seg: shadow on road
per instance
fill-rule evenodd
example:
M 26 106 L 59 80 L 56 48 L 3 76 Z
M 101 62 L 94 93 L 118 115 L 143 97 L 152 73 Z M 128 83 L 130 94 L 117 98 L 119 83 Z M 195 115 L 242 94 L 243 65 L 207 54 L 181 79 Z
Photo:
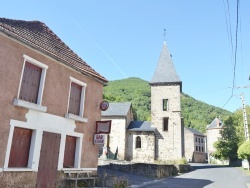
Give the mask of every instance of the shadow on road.
M 137 186 L 133 186 L 131 187 L 144 188 L 148 188 L 152 187 L 157 188 L 202 188 L 208 185 L 213 183 L 213 181 L 200 179 L 182 178 L 177 177 L 173 178 L 169 178 L 166 182 L 165 179 L 153 181 L 147 183 L 147 182 Z

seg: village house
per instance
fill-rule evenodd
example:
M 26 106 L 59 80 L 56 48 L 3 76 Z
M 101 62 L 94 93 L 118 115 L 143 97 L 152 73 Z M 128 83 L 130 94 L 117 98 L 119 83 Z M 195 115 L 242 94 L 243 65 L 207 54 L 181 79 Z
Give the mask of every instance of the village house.
M 209 125 L 208 124 L 206 129 L 207 143 L 207 148 L 208 158 L 208 162 L 212 162 L 214 159 L 214 163 L 216 161 L 216 163 L 221 163 L 222 161 L 217 160 L 212 156 L 213 152 L 215 152 L 214 143 L 220 139 L 221 137 L 221 131 L 223 130 L 224 126 L 223 122 L 218 118 L 215 118 Z
M 202 163 L 206 162 L 206 136 L 202 133 L 195 129 L 185 127 L 184 130 L 185 149 L 185 156 L 188 162 Z
M 97 157 L 98 153 L 98 146 L 93 144 L 93 137 L 96 127 L 96 121 L 101 121 L 101 111 L 99 106 L 102 99 L 103 87 L 108 81 L 93 69 L 67 46 L 60 38 L 43 23 L 39 21 L 33 21 L 13 20 L 4 18 L 0 18 L 0 107 L 0 187 L 55 187 L 59 186 L 61 176 L 60 174 L 63 169 L 76 169 L 87 168 L 96 170 L 98 161 Z

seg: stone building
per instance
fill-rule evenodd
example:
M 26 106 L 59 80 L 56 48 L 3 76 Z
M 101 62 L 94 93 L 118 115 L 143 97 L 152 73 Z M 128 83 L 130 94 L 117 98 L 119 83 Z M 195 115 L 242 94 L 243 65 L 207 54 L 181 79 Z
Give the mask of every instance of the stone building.
M 181 115 L 181 100 L 182 82 L 179 77 L 175 69 L 172 59 L 171 55 L 168 49 L 165 40 L 160 57 L 153 77 L 149 83 L 151 87 L 151 126 L 155 127 L 156 131 L 155 133 L 156 137 L 155 142 L 155 159 L 162 161 L 173 160 L 177 160 L 181 159 L 184 155 L 183 146 L 183 135 L 184 133 Z
M 187 160 L 187 161 L 192 162 L 198 163 L 202 163 L 206 162 L 206 136 L 202 133 L 194 129 L 185 127 L 184 129 L 184 133 L 185 151 L 185 156 Z
M 180 101 L 182 86 L 182 82 L 177 74 L 165 41 L 164 42 L 162 50 L 154 75 L 149 83 L 151 87 L 151 122 L 137 121 L 133 121 L 131 107 L 131 103 L 111 103 L 109 109 L 106 111 L 102 112 L 102 120 L 112 120 L 111 132 L 107 140 L 110 153 L 115 153 L 118 149 L 118 155 L 119 159 L 123 159 L 144 162 L 153 162 L 154 160 L 165 161 L 172 161 L 181 159 L 184 155 L 184 128 L 181 116 L 181 99 Z
M 0 187 L 59 187 L 62 170 L 71 169 L 79 170 L 82 168 L 90 168 L 96 170 L 98 161 L 98 146 L 93 144 L 93 136 L 95 132 L 96 121 L 101 120 L 101 110 L 97 108 L 102 98 L 103 87 L 108 81 L 93 69 L 67 46 L 60 38 L 43 23 L 38 21 L 28 21 L 0 18 L 0 112 Z
M 208 125 L 207 126 L 206 130 L 207 142 L 207 149 L 208 157 L 208 161 L 210 161 L 211 157 L 211 155 L 215 150 L 214 146 L 213 146 L 215 142 L 219 140 L 220 137 L 221 139 L 221 132 L 223 129 L 224 125 L 223 123 L 220 119 L 216 118 Z

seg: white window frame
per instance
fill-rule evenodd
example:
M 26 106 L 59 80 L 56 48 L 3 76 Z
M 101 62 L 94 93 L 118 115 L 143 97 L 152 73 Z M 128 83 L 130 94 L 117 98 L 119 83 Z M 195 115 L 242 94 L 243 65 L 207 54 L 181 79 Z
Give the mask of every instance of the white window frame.
M 67 113 L 65 114 L 65 118 L 67 118 L 82 122 L 87 122 L 88 120 L 87 118 L 83 117 L 84 111 L 85 94 L 86 89 L 87 85 L 87 84 L 70 76 L 70 83 L 68 99 Z M 80 107 L 79 115 L 75 115 L 75 114 L 68 113 L 69 108 L 70 96 L 71 88 L 71 84 L 72 82 L 81 86 L 82 88 L 81 94 Z
M 37 110 L 40 111 L 45 112 L 47 111 L 47 107 L 46 106 L 42 106 L 42 101 L 44 86 L 45 82 L 46 74 L 48 67 L 48 65 L 46 65 L 32 58 L 27 55 L 23 54 L 24 59 L 22 71 L 20 80 L 18 92 L 17 99 L 14 99 L 14 105 L 17 106 L 23 107 L 29 109 Z M 21 87 L 23 76 L 23 74 L 26 62 L 28 62 L 32 64 L 41 68 L 42 68 L 41 76 L 40 81 L 38 94 L 37 103 L 33 103 L 19 99 L 19 98 Z

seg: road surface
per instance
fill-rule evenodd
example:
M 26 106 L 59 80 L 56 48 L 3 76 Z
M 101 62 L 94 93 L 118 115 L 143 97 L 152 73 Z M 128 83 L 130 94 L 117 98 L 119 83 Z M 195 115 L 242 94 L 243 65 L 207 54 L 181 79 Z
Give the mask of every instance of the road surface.
M 247 176 L 246 173 L 235 167 L 221 166 L 217 165 L 203 164 L 191 164 L 195 170 L 175 177 L 165 178 L 160 180 L 156 180 L 149 178 L 133 174 L 123 173 L 118 171 L 106 169 L 107 174 L 112 174 L 118 176 L 122 176 L 128 178 L 130 184 L 129 188 L 250 188 L 250 176 Z

